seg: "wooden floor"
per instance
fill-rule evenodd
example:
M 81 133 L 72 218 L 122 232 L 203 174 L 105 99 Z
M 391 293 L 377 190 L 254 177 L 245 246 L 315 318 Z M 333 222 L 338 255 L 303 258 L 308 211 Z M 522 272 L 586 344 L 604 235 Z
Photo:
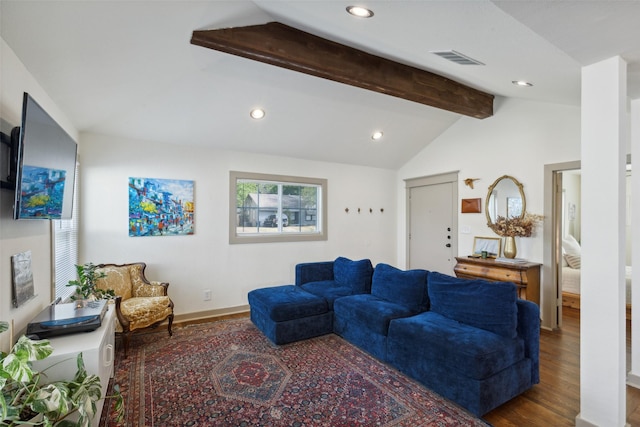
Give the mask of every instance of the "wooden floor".
M 496 427 L 509 426 L 573 426 L 580 409 L 580 360 L 579 356 L 580 344 L 580 310 L 565 307 L 563 311 L 563 325 L 561 330 L 552 332 L 541 330 L 540 361 L 540 383 L 521 395 L 487 414 L 483 418 Z M 630 426 L 640 426 L 640 390 L 627 386 L 627 421 Z M 629 353 L 630 337 L 628 324 L 627 331 L 627 353 Z

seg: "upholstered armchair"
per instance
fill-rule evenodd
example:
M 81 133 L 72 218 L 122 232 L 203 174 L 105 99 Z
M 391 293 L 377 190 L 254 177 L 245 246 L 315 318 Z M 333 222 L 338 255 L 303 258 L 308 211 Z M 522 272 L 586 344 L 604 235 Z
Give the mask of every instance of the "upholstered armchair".
M 98 279 L 97 287 L 104 289 L 113 289 L 116 295 L 115 308 L 117 318 L 116 333 L 121 334 L 126 358 L 128 352 L 130 337 L 133 332 L 148 328 L 154 328 L 167 319 L 169 336 L 172 336 L 173 310 L 174 305 L 167 293 L 168 283 L 147 280 L 144 274 L 146 264 L 142 262 L 126 264 L 98 264 L 98 273 L 105 273 L 105 277 Z

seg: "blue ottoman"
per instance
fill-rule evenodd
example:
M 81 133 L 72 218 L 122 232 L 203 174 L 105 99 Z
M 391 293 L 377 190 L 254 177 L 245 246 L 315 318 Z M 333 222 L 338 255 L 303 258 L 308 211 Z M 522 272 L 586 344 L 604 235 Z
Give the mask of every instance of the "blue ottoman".
M 250 307 L 250 316 L 252 321 L 273 343 L 280 345 L 331 333 L 333 329 L 333 312 L 329 310 L 328 304 L 325 298 L 311 294 L 298 286 L 290 285 L 256 289 L 248 293 L 248 300 Z

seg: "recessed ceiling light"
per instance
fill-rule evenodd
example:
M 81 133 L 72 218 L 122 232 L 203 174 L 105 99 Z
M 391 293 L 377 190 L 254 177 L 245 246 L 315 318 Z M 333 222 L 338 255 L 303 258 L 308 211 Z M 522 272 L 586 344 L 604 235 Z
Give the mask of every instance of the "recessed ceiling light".
M 261 119 L 265 116 L 265 112 L 263 109 L 257 108 L 252 110 L 251 109 L 250 116 L 254 119 Z
M 515 85 L 523 87 L 529 87 L 533 86 L 533 84 L 529 82 L 522 80 L 515 80 L 511 82 Z
M 371 138 L 375 141 L 380 140 L 383 136 L 383 132 L 381 131 L 376 131 L 372 134 Z
M 364 18 L 369 18 L 374 16 L 374 12 L 369 9 L 359 6 L 348 6 L 346 9 L 348 13 L 354 16 Z

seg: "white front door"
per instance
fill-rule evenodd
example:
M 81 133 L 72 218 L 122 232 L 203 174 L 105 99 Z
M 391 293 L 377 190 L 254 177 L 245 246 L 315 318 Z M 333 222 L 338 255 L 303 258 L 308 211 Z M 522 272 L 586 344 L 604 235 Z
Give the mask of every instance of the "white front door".
M 409 262 L 409 268 L 419 268 L 451 275 L 455 264 L 456 245 L 455 224 L 454 196 L 457 192 L 456 182 L 440 183 L 413 187 L 409 188 L 408 258 Z

